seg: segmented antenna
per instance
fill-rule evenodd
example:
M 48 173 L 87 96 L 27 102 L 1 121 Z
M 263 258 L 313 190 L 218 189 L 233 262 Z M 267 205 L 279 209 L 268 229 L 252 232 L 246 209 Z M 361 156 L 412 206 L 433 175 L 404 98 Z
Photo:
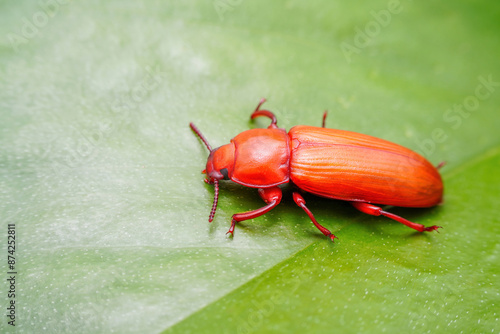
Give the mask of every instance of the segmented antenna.
M 212 222 L 215 215 L 216 210 L 218 202 L 219 192 L 219 183 L 217 179 L 216 178 L 213 182 L 215 187 L 214 195 L 214 199 L 211 211 L 209 217 L 209 222 Z M 210 145 L 207 140 L 198 128 L 192 123 L 189 123 L 190 127 L 203 142 L 209 151 L 212 152 L 212 149 Z M 208 183 L 210 181 L 204 180 Z
M 218 202 L 219 192 L 219 184 L 218 180 L 214 180 L 215 191 L 214 192 L 214 199 L 211 211 L 209 217 L 209 222 L 212 222 L 215 214 Z
M 192 123 L 189 124 L 191 128 L 198 136 L 203 142 L 206 146 L 209 151 L 210 151 L 211 153 L 212 149 L 210 145 L 207 140 L 198 128 Z

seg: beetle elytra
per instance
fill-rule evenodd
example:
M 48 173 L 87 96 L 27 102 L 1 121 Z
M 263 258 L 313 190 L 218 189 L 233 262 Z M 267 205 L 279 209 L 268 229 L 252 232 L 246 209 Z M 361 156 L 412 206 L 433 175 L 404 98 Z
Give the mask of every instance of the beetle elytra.
M 229 233 L 233 235 L 236 223 L 261 216 L 276 207 L 282 199 L 282 189 L 278 186 L 289 182 L 297 188 L 293 193 L 293 198 L 296 204 L 305 211 L 313 223 L 322 233 L 333 241 L 336 237 L 327 229 L 317 222 L 313 214 L 307 207 L 301 192 L 308 192 L 323 197 L 350 202 L 357 210 L 370 215 L 388 217 L 420 232 L 437 230 L 440 226 L 426 227 L 384 210 L 376 205 L 387 205 L 418 208 L 432 207 L 442 202 L 443 184 L 438 170 L 443 164 L 435 167 L 422 156 L 400 145 L 378 138 L 350 131 L 325 128 L 326 111 L 323 117 L 323 127 L 302 126 L 293 126 L 288 133 L 283 129 L 277 128 L 277 119 L 271 111 L 259 109 L 266 99 L 262 99 L 252 114 L 251 119 L 262 116 L 270 118 L 271 123 L 267 129 L 253 129 L 242 132 L 232 139 L 229 144 L 213 149 L 200 131 L 194 124 L 190 123 L 191 128 L 203 142 L 210 152 L 205 169 L 206 182 L 215 186 L 214 199 L 208 221 L 213 221 L 217 206 L 220 180 L 229 180 L 248 187 L 257 188 L 260 196 L 267 205 L 258 209 L 233 215 Z

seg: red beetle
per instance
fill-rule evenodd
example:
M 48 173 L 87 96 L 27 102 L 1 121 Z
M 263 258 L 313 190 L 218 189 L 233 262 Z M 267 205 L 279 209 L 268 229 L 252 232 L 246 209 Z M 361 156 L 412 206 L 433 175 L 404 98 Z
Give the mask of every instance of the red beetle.
M 431 207 L 441 203 L 443 194 L 443 184 L 438 169 L 444 164 L 434 167 L 425 158 L 409 149 L 385 140 L 355 132 L 325 128 L 326 111 L 323 117 L 323 127 L 305 126 L 293 126 L 288 133 L 283 129 L 278 128 L 275 115 L 271 111 L 259 109 L 266 99 L 262 99 L 250 119 L 265 115 L 271 119 L 271 125 L 266 129 L 253 129 L 242 132 L 225 145 L 215 149 L 211 148 L 206 139 L 193 123 L 189 125 L 204 143 L 210 152 L 205 171 L 207 175 L 205 182 L 215 185 L 215 194 L 209 221 L 213 220 L 217 206 L 220 180 L 230 180 L 248 187 L 257 188 L 259 194 L 267 205 L 249 212 L 233 214 L 229 233 L 233 234 L 236 222 L 256 218 L 268 212 L 279 204 L 282 197 L 281 184 L 291 183 L 301 190 L 320 196 L 333 199 L 348 201 L 359 211 L 376 216 L 386 216 L 420 232 L 437 230 L 440 226 L 426 227 L 385 211 L 373 204 L 420 208 Z M 304 199 L 298 190 L 293 192 L 293 198 L 296 204 L 304 210 L 317 228 L 333 241 L 336 237 L 327 229 L 318 223 L 311 212 L 306 206 Z

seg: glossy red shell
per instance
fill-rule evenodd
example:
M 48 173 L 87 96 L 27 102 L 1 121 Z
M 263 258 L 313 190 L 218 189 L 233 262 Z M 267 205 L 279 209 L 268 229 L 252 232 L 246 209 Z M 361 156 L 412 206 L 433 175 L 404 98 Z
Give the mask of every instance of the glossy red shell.
M 442 179 L 436 168 L 429 163 L 425 158 L 404 147 L 382 139 L 354 132 L 308 126 L 295 126 L 289 132 L 291 146 L 290 163 L 290 177 L 292 182 L 303 190 L 324 197 L 348 201 L 356 201 L 404 207 L 429 207 L 439 204 L 442 200 L 443 188 Z
M 285 130 L 281 129 L 252 129 L 241 133 L 230 141 L 235 146 L 234 161 L 234 166 L 232 172 L 229 177 L 232 181 L 249 187 L 264 188 L 270 187 L 289 182 L 289 161 L 290 153 L 289 138 Z

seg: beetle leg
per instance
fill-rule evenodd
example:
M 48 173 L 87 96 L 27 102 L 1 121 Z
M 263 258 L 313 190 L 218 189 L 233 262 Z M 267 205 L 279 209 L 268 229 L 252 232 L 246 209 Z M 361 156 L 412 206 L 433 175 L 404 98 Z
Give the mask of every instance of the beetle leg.
M 328 111 L 327 113 L 327 111 L 326 109 L 323 115 L 322 122 L 322 127 L 325 128 L 326 120 Z
M 258 189 L 258 193 L 267 205 L 261 208 L 254 210 L 242 213 L 238 213 L 233 215 L 230 229 L 226 234 L 234 235 L 234 230 L 236 223 L 242 221 L 256 218 L 268 212 L 278 205 L 282 198 L 282 192 L 280 188 L 276 186 L 277 187 L 266 188 L 262 188 Z
M 355 208 L 364 213 L 376 216 L 382 215 L 397 221 L 403 224 L 420 232 L 437 230 L 439 228 L 443 227 L 434 225 L 435 226 L 426 227 L 421 224 L 414 223 L 397 215 L 384 211 L 379 207 L 368 203 L 362 202 L 350 202 Z
M 265 102 L 266 102 L 266 98 L 262 98 L 260 102 L 251 116 L 251 120 L 259 116 L 265 116 L 271 119 L 271 124 L 267 127 L 270 128 L 278 128 L 277 125 L 277 120 L 275 115 L 271 112 L 267 110 L 260 110 L 261 105 Z
M 439 163 L 436 167 L 438 170 L 442 168 L 442 167 L 446 165 L 446 161 L 443 161 Z
M 309 217 L 313 223 L 324 235 L 328 237 L 333 241 L 337 237 L 334 235 L 327 229 L 317 222 L 311 211 L 306 207 L 305 203 L 306 203 L 304 199 L 301 194 L 297 192 L 293 192 L 293 198 L 296 204 L 304 210 Z

